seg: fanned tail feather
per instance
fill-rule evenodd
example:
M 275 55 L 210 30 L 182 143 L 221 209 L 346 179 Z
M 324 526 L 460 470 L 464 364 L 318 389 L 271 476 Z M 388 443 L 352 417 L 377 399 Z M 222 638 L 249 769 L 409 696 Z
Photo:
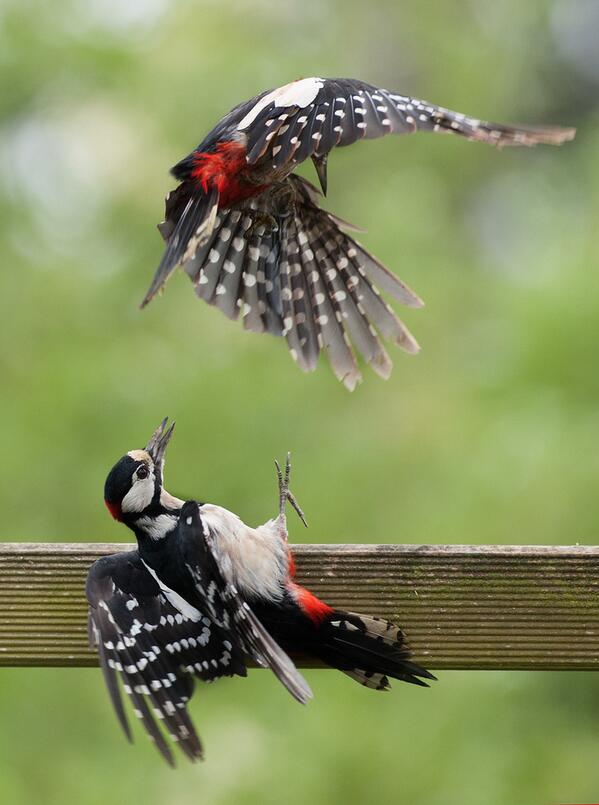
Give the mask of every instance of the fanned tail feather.
M 428 686 L 426 680 L 435 680 L 434 676 L 424 668 L 413 662 L 403 634 L 400 628 L 387 620 L 348 612 L 335 611 L 321 624 L 319 637 L 322 641 L 322 645 L 318 652 L 324 662 L 342 671 L 364 686 L 379 690 L 389 690 L 389 677 L 421 686 Z

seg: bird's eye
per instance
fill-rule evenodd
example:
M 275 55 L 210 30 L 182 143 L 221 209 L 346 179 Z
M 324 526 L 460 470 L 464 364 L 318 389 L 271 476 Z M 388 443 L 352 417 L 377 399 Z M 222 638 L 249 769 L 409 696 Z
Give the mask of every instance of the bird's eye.
M 137 478 L 142 480 L 147 478 L 149 474 L 149 470 L 147 466 L 146 465 L 142 465 L 138 468 L 137 473 Z

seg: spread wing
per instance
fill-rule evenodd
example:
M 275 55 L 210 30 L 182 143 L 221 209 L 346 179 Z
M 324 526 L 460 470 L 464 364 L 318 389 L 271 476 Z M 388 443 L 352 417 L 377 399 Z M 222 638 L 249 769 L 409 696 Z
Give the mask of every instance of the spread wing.
M 389 134 L 404 134 L 418 131 L 451 132 L 467 138 L 501 146 L 506 145 L 532 146 L 541 143 L 557 145 L 573 138 L 576 130 L 570 128 L 552 127 L 529 128 L 503 125 L 484 121 L 353 79 L 306 78 L 292 83 L 259 97 L 238 123 L 238 130 L 246 135 L 247 160 L 251 164 L 263 158 L 270 161 L 275 169 L 288 164 L 292 166 L 312 157 L 316 160 L 323 159 L 335 146 L 347 146 L 359 140 L 379 137 Z
M 380 294 L 386 292 L 407 306 L 422 306 L 420 299 L 346 231 L 351 226 L 318 206 L 318 191 L 303 178 L 291 174 L 285 182 L 295 200 L 290 214 L 280 218 L 277 230 L 266 226 L 262 220 L 268 208 L 268 198 L 259 196 L 234 209 L 218 211 L 211 237 L 184 266 L 200 298 L 217 307 L 230 319 L 241 319 L 246 329 L 285 337 L 293 358 L 305 372 L 315 369 L 321 349 L 326 351 L 336 376 L 352 389 L 361 377 L 350 342 L 380 376 L 389 377 L 392 363 L 379 339 L 378 333 L 411 354 L 418 351 L 416 340 Z
M 219 192 L 213 188 L 206 194 L 190 193 L 189 187 L 184 183 L 166 196 L 166 221 L 158 227 L 167 242 L 167 246 L 147 293 L 141 304 L 142 309 L 166 282 L 177 266 L 191 259 L 199 248 L 210 238 L 214 226 L 219 200 Z
M 206 614 L 198 618 L 183 614 L 167 600 L 135 551 L 102 558 L 95 563 L 89 571 L 86 593 L 90 605 L 89 616 L 90 643 L 97 646 L 103 674 L 116 715 L 128 739 L 131 735 L 119 689 L 118 677 L 146 731 L 168 764 L 175 765 L 172 751 L 158 723 L 162 723 L 168 733 L 192 762 L 202 757 L 201 743 L 187 712 L 187 705 L 193 693 L 194 675 L 206 680 L 233 674 L 245 675 L 246 671 L 240 647 L 233 644 Z
M 265 629 L 239 591 L 225 579 L 219 567 L 212 548 L 213 540 L 218 538 L 218 534 L 207 526 L 201 517 L 199 505 L 196 501 L 187 501 L 180 513 L 179 535 L 181 551 L 200 598 L 206 602 L 207 607 L 212 607 L 211 616 L 217 624 L 233 632 L 247 653 L 260 665 L 270 668 L 285 687 L 300 703 L 305 703 L 313 696 L 310 688 L 291 660 Z

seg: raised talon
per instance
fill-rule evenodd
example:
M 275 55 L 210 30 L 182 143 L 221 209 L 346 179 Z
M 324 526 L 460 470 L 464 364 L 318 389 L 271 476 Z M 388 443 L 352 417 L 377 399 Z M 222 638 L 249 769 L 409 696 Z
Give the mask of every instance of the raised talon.
M 252 223 L 246 233 L 245 237 L 248 238 L 254 234 L 276 233 L 279 231 L 279 224 L 276 218 L 266 211 L 258 211 L 253 217 Z M 261 233 L 257 231 L 263 226 L 265 232 Z
M 290 453 L 288 453 L 286 459 L 285 471 L 284 476 L 279 461 L 275 459 L 275 463 L 277 474 L 279 490 L 279 516 L 284 522 L 285 516 L 285 508 L 288 500 L 306 528 L 308 525 L 304 514 L 295 497 L 289 489 L 289 485 L 291 466 Z
M 286 456 L 285 475 L 285 487 L 286 493 L 289 488 L 289 484 L 291 467 L 290 456 L 290 452 L 288 452 Z
M 285 515 L 285 508 L 287 496 L 287 490 L 283 478 L 283 474 L 279 462 L 275 458 L 275 464 L 277 473 L 279 493 L 279 517 L 284 519 Z
M 287 493 L 287 498 L 288 500 L 306 528 L 308 527 L 308 524 L 304 514 L 293 494 L 288 490 Z

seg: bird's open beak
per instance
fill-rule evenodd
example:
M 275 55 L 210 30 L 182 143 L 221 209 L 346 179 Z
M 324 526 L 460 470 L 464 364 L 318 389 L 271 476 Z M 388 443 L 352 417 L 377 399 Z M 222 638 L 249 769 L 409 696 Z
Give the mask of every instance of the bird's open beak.
M 154 432 L 146 447 L 147 451 L 156 465 L 160 467 L 164 460 L 164 456 L 175 426 L 175 421 L 167 428 L 168 418 L 167 416 Z

